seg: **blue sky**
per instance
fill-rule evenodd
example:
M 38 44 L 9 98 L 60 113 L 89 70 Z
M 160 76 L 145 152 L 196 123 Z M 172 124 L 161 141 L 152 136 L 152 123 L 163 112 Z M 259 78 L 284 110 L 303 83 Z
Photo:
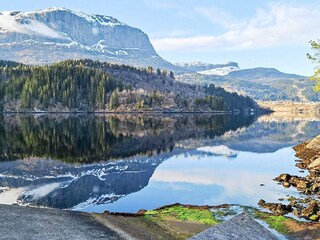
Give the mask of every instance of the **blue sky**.
M 1 2 L 0 10 L 17 10 L 28 11 L 56 6 L 93 13 L 109 15 L 117 18 L 121 21 L 141 29 L 148 34 L 158 53 L 164 58 L 172 62 L 183 62 L 198 61 L 214 63 L 224 63 L 230 61 L 237 61 L 241 68 L 264 67 L 275 67 L 282 71 L 311 76 L 314 65 L 306 59 L 306 53 L 310 51 L 308 40 L 320 38 L 320 29 L 318 25 L 320 21 L 320 0 L 292 0 L 288 1 L 234 0 L 113 0 L 79 0 L 75 1 L 67 0 L 43 0 L 39 1 L 15 0 Z

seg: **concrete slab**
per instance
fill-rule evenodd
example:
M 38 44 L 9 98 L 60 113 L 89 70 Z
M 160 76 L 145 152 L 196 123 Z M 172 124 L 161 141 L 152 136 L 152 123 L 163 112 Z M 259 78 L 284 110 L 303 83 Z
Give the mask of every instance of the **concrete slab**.
M 79 240 L 102 239 L 108 239 L 112 240 L 119 239 L 125 239 L 119 235 L 119 234 L 107 227 L 97 222 L 91 218 L 90 214 L 52 209 L 35 208 L 18 206 L 0 205 L 0 239 L 11 240 L 18 240 L 22 239 L 27 240 L 41 240 L 45 239 L 47 240 L 70 239 Z

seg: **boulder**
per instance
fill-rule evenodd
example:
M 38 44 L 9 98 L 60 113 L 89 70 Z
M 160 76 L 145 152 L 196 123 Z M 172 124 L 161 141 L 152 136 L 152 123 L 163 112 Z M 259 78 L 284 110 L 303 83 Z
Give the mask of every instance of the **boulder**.
M 302 178 L 296 176 L 292 176 L 289 181 L 289 183 L 293 185 L 293 186 L 297 186 L 299 182 Z
M 288 188 L 292 185 L 288 182 L 284 182 L 282 183 L 283 187 Z
M 319 193 L 320 191 L 320 183 L 316 183 L 311 186 L 311 191 L 314 193 Z
M 319 207 L 317 202 L 313 201 L 308 205 L 308 207 L 302 211 L 302 216 L 309 218 L 311 216 L 317 214 Z
M 319 167 L 320 167 L 320 157 L 319 157 L 316 159 L 308 165 L 308 169 Z
M 258 205 L 264 208 L 268 209 L 273 212 L 277 215 L 284 215 L 288 213 L 293 211 L 293 209 L 291 205 L 286 205 L 279 203 L 266 203 L 262 198 L 258 203 Z
M 299 191 L 305 191 L 308 187 L 308 182 L 305 180 L 301 179 L 298 181 L 297 188 Z
M 282 174 L 276 178 L 275 179 L 276 181 L 283 182 L 281 181 L 285 182 L 289 181 L 291 179 L 291 175 L 289 174 Z
M 306 148 L 317 150 L 320 150 L 320 135 L 318 135 L 318 136 L 311 140 L 307 143 Z

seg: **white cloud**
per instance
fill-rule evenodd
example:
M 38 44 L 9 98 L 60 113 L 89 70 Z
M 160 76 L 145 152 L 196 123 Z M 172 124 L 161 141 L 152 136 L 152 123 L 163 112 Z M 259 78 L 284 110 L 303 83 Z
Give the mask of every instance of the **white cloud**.
M 17 32 L 21 30 L 21 26 L 20 28 L 19 23 L 17 23 L 13 17 L 6 13 L 2 14 L 0 14 L 0 27 L 5 29 L 6 30 L 10 31 Z
M 58 32 L 44 24 L 40 22 L 33 19 L 30 19 L 29 23 L 27 24 L 21 24 L 17 22 L 14 16 L 11 16 L 9 12 L 3 12 L 3 13 L 0 17 L 0 27 L 4 30 L 10 32 L 16 32 L 34 35 L 34 34 L 53 38 L 63 38 Z
M 206 9 L 200 8 L 195 8 L 195 11 L 208 19 L 214 24 L 218 24 L 224 27 L 226 31 L 219 35 L 212 35 L 177 38 L 172 37 L 159 39 L 155 39 L 152 41 L 156 49 L 160 51 L 182 50 L 195 51 L 223 50 L 251 49 L 290 44 L 306 44 L 310 39 L 314 39 L 320 37 L 320 28 L 317 26 L 320 21 L 320 9 L 308 7 L 295 6 L 284 4 L 272 4 L 266 9 L 257 9 L 256 14 L 250 19 L 244 20 L 240 20 L 235 19 L 228 13 L 215 8 L 210 8 Z
M 222 26 L 228 29 L 233 29 L 231 28 L 239 27 L 239 21 L 236 21 L 232 15 L 228 12 L 220 8 L 214 7 L 204 8 L 206 7 L 195 7 L 195 9 L 194 9 L 196 13 L 205 17 L 209 20 L 214 24 L 217 24 Z
M 46 25 L 45 24 L 35 20 L 31 20 L 30 23 L 22 27 L 26 30 L 27 33 L 33 33 L 38 35 L 42 35 L 47 37 L 56 38 L 62 38 L 62 36 L 57 32 Z
M 148 6 L 153 9 L 159 10 L 164 10 L 173 11 L 175 15 L 177 15 L 181 17 L 192 19 L 196 17 L 197 14 L 194 12 L 192 8 L 188 5 L 187 1 L 182 1 L 162 0 L 163 1 L 156 0 L 145 0 L 144 3 Z
M 32 200 L 36 200 L 42 198 L 46 196 L 50 193 L 52 192 L 59 187 L 60 183 L 52 183 L 50 184 L 44 185 L 35 189 L 31 190 L 32 191 L 27 191 L 27 195 L 31 196 L 32 198 Z

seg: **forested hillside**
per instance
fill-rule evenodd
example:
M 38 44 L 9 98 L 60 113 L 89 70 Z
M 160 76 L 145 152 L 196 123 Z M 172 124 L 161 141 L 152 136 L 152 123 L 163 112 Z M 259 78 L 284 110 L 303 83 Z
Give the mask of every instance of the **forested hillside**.
M 46 66 L 31 66 L 5 61 L 0 61 L 0 106 L 5 111 L 38 111 L 42 110 L 59 111 L 147 111 L 155 110 L 183 111 L 221 111 L 259 109 L 258 105 L 250 98 L 227 92 L 221 88 L 217 88 L 213 85 L 203 86 L 198 86 L 177 82 L 174 78 L 174 73 L 164 70 L 149 68 L 138 68 L 89 60 L 69 60 Z
M 209 75 L 194 73 L 181 74 L 175 78 L 178 80 L 185 83 L 194 84 L 213 84 L 221 87 L 229 91 L 232 91 L 243 94 L 252 98 L 257 101 L 293 101 L 298 102 L 315 101 L 319 101 L 320 97 L 319 93 L 314 91 L 314 83 L 309 78 L 292 74 L 285 74 L 275 69 L 261 68 L 256 68 L 254 69 L 245 69 L 232 72 L 225 76 Z

